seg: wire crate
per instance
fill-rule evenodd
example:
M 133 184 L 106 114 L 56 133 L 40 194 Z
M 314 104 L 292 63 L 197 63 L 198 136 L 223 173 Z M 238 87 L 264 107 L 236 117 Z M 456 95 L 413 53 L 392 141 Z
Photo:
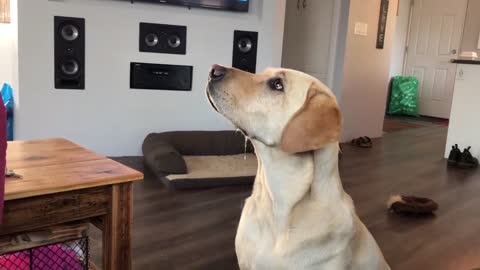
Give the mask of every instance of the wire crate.
M 0 270 L 89 270 L 89 241 L 87 231 L 84 231 L 85 226 L 76 224 L 74 227 L 53 227 L 46 232 L 38 233 L 28 233 L 7 238 L 3 238 L 0 242 Z

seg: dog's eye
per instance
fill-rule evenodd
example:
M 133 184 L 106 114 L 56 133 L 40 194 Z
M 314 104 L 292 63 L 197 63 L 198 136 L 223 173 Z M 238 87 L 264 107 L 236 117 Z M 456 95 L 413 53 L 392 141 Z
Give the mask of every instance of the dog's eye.
M 276 78 L 269 81 L 270 88 L 273 90 L 279 91 L 283 91 L 284 89 L 283 83 L 281 79 L 280 78 Z

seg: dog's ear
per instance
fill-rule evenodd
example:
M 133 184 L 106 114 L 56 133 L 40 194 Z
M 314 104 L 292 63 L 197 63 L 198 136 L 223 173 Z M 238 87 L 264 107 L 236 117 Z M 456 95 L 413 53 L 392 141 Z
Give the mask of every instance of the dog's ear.
M 317 86 L 312 84 L 307 94 L 306 101 L 299 111 L 297 111 L 287 124 L 283 132 L 281 140 L 281 147 L 285 152 L 292 153 L 297 153 L 310 151 L 318 149 L 325 145 L 339 140 L 341 125 L 341 116 L 339 108 L 335 98 L 320 90 Z

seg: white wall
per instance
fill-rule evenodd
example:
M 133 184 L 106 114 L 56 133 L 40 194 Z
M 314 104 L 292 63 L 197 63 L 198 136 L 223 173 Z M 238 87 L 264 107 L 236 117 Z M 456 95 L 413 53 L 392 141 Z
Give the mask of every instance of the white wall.
M 480 65 L 458 64 L 454 91 L 453 95 L 452 108 L 449 120 L 448 134 L 447 139 L 445 153 L 445 158 L 448 158 L 452 145 L 457 144 L 462 151 L 469 146 L 472 146 L 471 153 L 478 158 L 480 155 L 480 142 L 478 139 L 480 136 L 480 129 L 474 124 L 475 120 L 471 119 L 480 114 L 480 108 L 478 105 L 480 102 L 480 91 L 478 91 L 478 87 L 480 84 Z
M 17 71 L 18 65 L 17 40 L 17 0 L 11 0 L 10 3 L 11 13 L 10 11 L 11 19 L 11 23 L 7 24 L 0 23 L 0 89 L 4 82 L 11 84 L 16 90 L 18 73 Z
M 350 3 L 347 35 L 340 105 L 343 113 L 344 125 L 342 140 L 347 141 L 360 136 L 381 137 L 383 133 L 383 125 L 388 89 L 396 16 L 397 0 L 390 0 L 390 6 L 388 16 L 384 49 L 376 49 L 376 42 L 380 5 L 380 0 L 351 0 Z M 368 23 L 368 32 L 367 36 L 354 35 L 355 22 Z
M 390 68 L 390 77 L 399 76 L 403 75 L 403 69 L 406 51 L 405 50 L 406 46 L 409 22 L 409 18 L 411 6 L 411 0 L 399 0 L 399 8 L 395 30 L 393 50 L 392 55 L 392 60 Z
M 4 81 L 11 84 L 13 79 L 13 73 L 12 65 L 15 58 L 14 55 L 14 49 L 13 38 L 14 40 L 13 25 L 11 24 L 0 24 L 0 88 Z
M 67 0 L 45 1 L 19 0 L 19 71 L 21 108 L 17 115 L 17 138 L 24 139 L 47 137 L 64 137 L 106 155 L 139 155 L 141 142 L 149 132 L 175 130 L 204 130 L 231 129 L 230 125 L 211 110 L 205 98 L 204 90 L 210 65 L 214 63 L 231 65 L 233 29 L 259 31 L 259 44 L 257 69 L 261 70 L 268 66 L 280 66 L 283 35 L 285 0 L 252 0 L 250 12 L 246 14 L 158 5 L 137 3 L 132 5 L 127 1 L 89 0 Z M 85 17 L 86 21 L 86 91 L 53 90 L 53 15 Z M 131 61 L 187 65 L 194 65 L 192 92 L 129 90 L 129 65 Z M 138 52 L 138 22 L 146 22 L 187 25 L 187 55 L 170 55 Z

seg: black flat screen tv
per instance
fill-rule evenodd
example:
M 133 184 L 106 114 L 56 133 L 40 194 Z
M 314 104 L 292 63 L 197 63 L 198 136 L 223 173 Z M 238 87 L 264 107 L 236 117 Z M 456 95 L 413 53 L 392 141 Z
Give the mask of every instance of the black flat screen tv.
M 249 0 L 130 0 L 133 2 L 144 2 L 164 4 L 175 5 L 190 7 L 198 7 L 214 9 L 225 10 L 240 12 L 248 12 L 249 6 Z

